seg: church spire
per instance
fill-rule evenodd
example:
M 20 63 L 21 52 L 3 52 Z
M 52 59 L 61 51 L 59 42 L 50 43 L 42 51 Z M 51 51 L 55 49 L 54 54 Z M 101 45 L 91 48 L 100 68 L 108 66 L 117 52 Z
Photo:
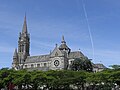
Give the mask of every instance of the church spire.
M 64 35 L 63 34 L 61 43 L 65 44 L 66 43 L 64 39 Z
M 17 49 L 15 49 L 14 53 L 14 57 L 17 57 Z
M 23 64 L 27 57 L 27 56 L 31 55 L 29 53 L 30 41 L 30 37 L 28 32 L 27 29 L 26 15 L 25 13 L 23 28 L 22 29 L 22 33 L 20 33 L 18 44 L 18 56 L 20 64 Z
M 12 66 L 14 68 L 16 68 L 18 63 L 18 56 L 17 49 L 15 49 L 13 57 L 13 61 Z
M 70 48 L 66 45 L 66 43 L 63 35 L 62 38 L 61 45 L 59 47 L 60 50 L 65 50 L 63 49 L 67 50 Z
M 22 33 L 27 33 L 27 25 L 26 18 L 26 14 L 25 14 L 23 27 L 22 29 Z

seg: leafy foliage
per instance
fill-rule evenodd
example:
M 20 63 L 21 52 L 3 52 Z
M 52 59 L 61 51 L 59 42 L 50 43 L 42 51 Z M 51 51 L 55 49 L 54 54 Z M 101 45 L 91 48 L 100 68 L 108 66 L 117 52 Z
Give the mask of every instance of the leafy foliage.
M 91 72 L 92 70 L 92 64 L 90 60 L 86 57 L 81 57 L 83 58 L 76 58 L 73 62 L 70 67 L 72 69 L 70 70 L 78 71 L 83 70 Z
M 52 90 L 70 90 L 74 89 L 83 90 L 86 88 L 88 90 L 112 90 L 110 89 L 116 85 L 114 84 L 120 85 L 120 70 L 113 70 L 115 69 L 110 70 L 110 69 L 100 72 L 96 73 L 83 71 L 62 70 L 58 71 L 52 71 L 54 70 L 43 72 L 45 71 L 32 71 L 30 72 L 25 70 L 21 70 L 17 71 L 10 69 L 1 69 L 0 72 L 0 89 L 4 87 L 8 87 L 11 83 L 19 88 L 17 89 L 20 90 L 41 90 L 45 89 Z
M 120 65 L 111 65 L 109 66 L 113 68 L 111 69 L 120 69 Z

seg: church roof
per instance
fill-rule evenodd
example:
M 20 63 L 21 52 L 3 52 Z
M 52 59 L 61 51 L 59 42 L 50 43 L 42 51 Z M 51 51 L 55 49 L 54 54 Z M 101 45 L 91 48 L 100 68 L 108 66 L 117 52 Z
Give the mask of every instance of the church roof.
M 62 38 L 61 45 L 59 47 L 60 50 L 64 50 L 63 49 L 67 50 L 71 49 L 66 45 L 66 43 L 63 35 Z
M 25 62 L 26 63 L 30 63 L 41 62 L 45 62 L 49 60 L 50 56 L 51 55 L 42 55 L 38 56 L 28 56 Z M 75 52 L 70 52 L 68 58 L 71 59 L 84 57 L 85 56 L 81 53 L 83 52 L 77 51 L 73 51 Z
M 94 64 L 97 68 L 102 69 L 108 68 L 103 65 L 104 64 L 99 63 L 98 64 Z
M 49 55 L 41 55 L 39 56 L 28 56 L 25 62 L 26 63 L 30 63 L 41 62 L 45 62 L 49 60 Z
M 26 16 L 25 14 L 24 21 L 23 28 L 22 29 L 22 33 L 27 33 L 27 24 L 26 20 Z
M 63 49 L 68 50 L 70 48 L 65 44 L 61 44 L 59 47 L 59 49 Z
M 79 51 L 73 51 L 75 52 L 70 52 L 68 57 L 71 58 L 79 58 L 84 57 L 83 53 Z

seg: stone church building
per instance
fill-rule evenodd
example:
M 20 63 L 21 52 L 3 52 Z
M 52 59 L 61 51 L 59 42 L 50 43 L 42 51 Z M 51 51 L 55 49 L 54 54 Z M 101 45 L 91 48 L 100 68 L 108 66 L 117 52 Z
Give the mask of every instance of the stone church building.
M 23 27 L 22 30 L 22 32 L 20 32 L 18 42 L 18 49 L 15 49 L 13 57 L 12 68 L 16 69 L 17 70 L 21 69 L 36 70 L 41 70 L 45 71 L 50 70 L 64 70 L 69 69 L 70 64 L 74 61 L 75 58 L 78 58 L 85 57 L 83 53 L 79 51 L 72 51 L 71 53 L 71 49 L 68 46 L 64 38 L 64 36 L 62 36 L 62 40 L 60 46 L 56 45 L 56 46 L 53 50 L 53 51 L 48 54 L 44 55 L 36 56 L 30 56 L 29 52 L 30 46 L 30 34 L 28 33 L 26 20 L 26 16 L 25 15 Z

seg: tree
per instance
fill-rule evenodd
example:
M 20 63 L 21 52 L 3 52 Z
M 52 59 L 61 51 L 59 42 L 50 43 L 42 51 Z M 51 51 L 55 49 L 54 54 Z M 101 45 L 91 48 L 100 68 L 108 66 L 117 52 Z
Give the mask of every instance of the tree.
M 92 71 L 92 64 L 90 60 L 86 57 L 81 57 L 83 58 L 76 58 L 73 62 L 70 67 L 71 69 L 72 70 L 77 71 L 84 70 L 90 72 Z
M 120 71 L 119 70 L 117 71 L 113 71 L 109 76 L 109 81 L 110 81 L 115 84 L 115 83 L 120 86 Z
M 7 87 L 9 82 L 9 78 L 8 77 L 10 73 L 10 70 L 7 68 L 2 68 L 0 71 L 0 80 L 1 84 L 0 82 L 1 86 L 0 87 Z
M 0 90 L 1 90 L 2 87 L 3 89 L 4 85 L 3 79 L 6 77 L 7 77 L 7 72 L 6 74 L 7 69 L 1 69 L 0 71 Z
M 120 69 L 120 65 L 111 65 L 109 66 L 113 68 L 111 69 Z
M 14 79 L 12 81 L 17 87 L 18 85 L 18 90 L 22 90 L 22 86 L 24 86 L 25 89 L 25 85 L 28 89 L 30 84 L 31 78 L 31 76 L 29 72 L 25 70 L 18 70 L 20 71 L 16 71 L 16 73 L 14 75 Z
M 116 85 L 120 85 L 120 70 L 118 69 L 109 69 L 99 72 L 95 73 L 91 72 L 85 72 L 90 70 L 88 70 L 89 64 L 88 66 L 84 66 L 86 65 L 84 60 L 80 62 L 78 58 L 77 61 L 78 63 L 74 65 L 79 65 L 77 66 L 79 67 L 75 66 L 74 69 L 76 71 L 70 70 L 52 70 L 44 72 L 45 71 L 32 71 L 30 72 L 26 70 L 20 70 L 16 71 L 12 69 L 1 69 L 0 72 L 0 89 L 3 88 L 7 87 L 11 85 L 16 86 L 18 86 L 18 90 L 38 90 L 44 89 L 53 90 L 72 90 L 76 88 L 76 89 L 81 90 L 109 90 Z M 43 89 L 42 88 L 40 87 L 43 87 Z M 88 63 L 87 61 L 86 63 Z M 79 64 L 80 63 L 82 64 Z M 88 89 L 85 89 L 86 88 Z
M 46 72 L 46 73 L 49 78 L 47 78 L 47 84 L 49 81 L 50 88 L 48 89 L 53 90 L 70 90 L 70 86 L 72 83 L 74 76 L 74 75 L 73 71 L 61 70 L 59 71 L 50 71 Z
M 74 74 L 73 85 L 77 86 L 77 89 L 80 90 L 84 90 L 85 86 L 84 88 L 84 84 L 86 83 L 86 79 L 87 75 L 86 77 L 87 73 L 85 71 L 81 71 L 77 72 L 75 70 Z
M 32 88 L 33 90 L 37 90 L 38 88 L 43 86 L 44 84 L 45 86 L 46 74 L 44 72 L 40 71 L 35 71 L 31 73 L 32 75 L 31 80 L 32 84 Z
M 105 71 L 94 73 L 86 73 L 88 74 L 86 80 L 88 84 L 89 84 L 88 89 L 97 90 L 95 89 L 100 90 L 111 90 L 112 86 L 112 84 L 109 80 L 110 77 L 108 76 L 112 73 L 111 70 L 105 70 Z

